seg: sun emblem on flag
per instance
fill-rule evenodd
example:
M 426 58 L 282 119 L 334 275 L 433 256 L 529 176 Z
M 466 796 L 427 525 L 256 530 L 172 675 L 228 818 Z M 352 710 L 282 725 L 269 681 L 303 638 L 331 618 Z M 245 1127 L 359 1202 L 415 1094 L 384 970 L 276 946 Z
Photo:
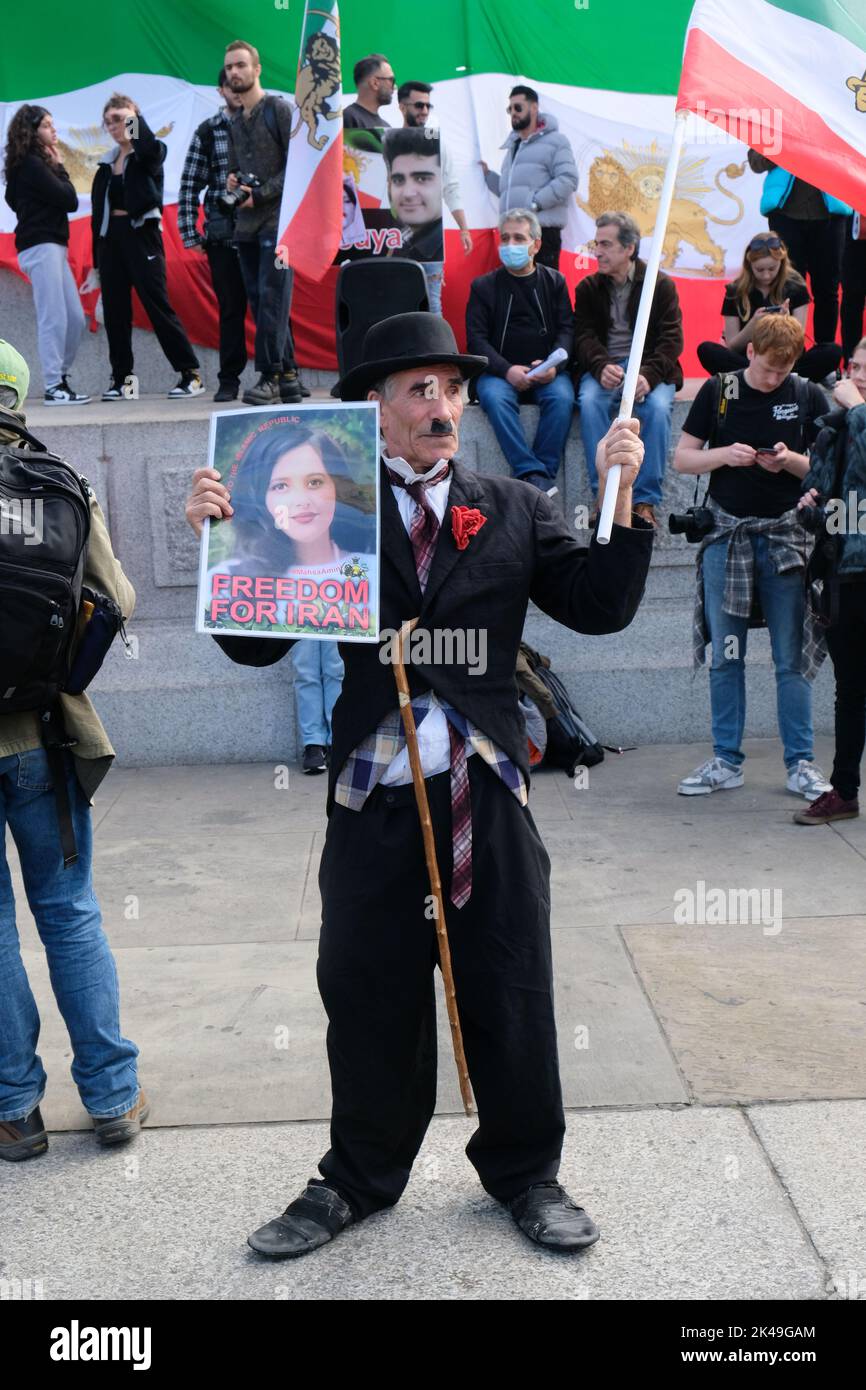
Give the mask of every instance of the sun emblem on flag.
M 114 142 L 108 136 L 101 125 L 79 128 L 69 127 L 69 142 L 59 139 L 58 144 L 63 164 L 77 192 L 89 194 L 96 169 L 102 156 L 110 150 Z M 156 137 L 162 139 L 169 135 L 174 125 L 173 121 L 155 132 Z

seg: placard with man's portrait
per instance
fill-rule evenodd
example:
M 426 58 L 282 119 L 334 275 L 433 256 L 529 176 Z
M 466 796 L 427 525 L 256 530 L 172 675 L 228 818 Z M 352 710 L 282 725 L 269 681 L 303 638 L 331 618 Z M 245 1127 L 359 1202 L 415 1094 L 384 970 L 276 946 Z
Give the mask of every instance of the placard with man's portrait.
M 344 131 L 343 164 L 343 238 L 337 260 L 355 259 L 361 256 L 398 256 L 424 263 L 443 262 L 442 179 L 439 132 L 425 127 Z

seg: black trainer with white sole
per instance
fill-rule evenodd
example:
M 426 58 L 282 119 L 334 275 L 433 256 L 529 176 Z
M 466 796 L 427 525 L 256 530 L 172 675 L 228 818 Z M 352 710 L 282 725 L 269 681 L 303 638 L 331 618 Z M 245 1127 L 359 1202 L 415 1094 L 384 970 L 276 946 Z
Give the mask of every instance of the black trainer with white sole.
M 328 764 L 325 746 L 312 744 L 304 747 L 302 766 L 304 773 L 313 775 L 326 772 Z
M 52 406 L 65 406 L 82 405 L 91 402 L 91 396 L 76 393 L 65 378 L 60 383 L 45 390 L 44 397 L 44 404 Z

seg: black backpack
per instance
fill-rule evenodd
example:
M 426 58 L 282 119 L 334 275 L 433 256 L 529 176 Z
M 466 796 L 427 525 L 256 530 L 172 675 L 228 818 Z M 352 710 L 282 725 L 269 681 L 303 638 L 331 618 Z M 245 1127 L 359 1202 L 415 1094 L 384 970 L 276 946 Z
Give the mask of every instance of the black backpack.
M 573 706 L 565 686 L 550 669 L 539 666 L 535 672 L 549 690 L 556 707 L 556 715 L 547 721 L 548 740 L 544 760 L 546 765 L 565 770 L 569 776 L 573 776 L 577 766 L 582 765 L 589 768 L 604 760 L 604 749 Z
M 520 647 L 534 677 L 545 686 L 555 710 L 554 715 L 546 719 L 547 743 L 542 765 L 564 769 L 571 777 L 579 764 L 590 768 L 604 760 L 605 746 L 611 751 L 622 752 L 622 749 L 600 744 L 574 707 L 565 686 L 550 668 L 548 659 L 522 641 Z M 532 691 L 524 684 L 524 688 L 532 698 Z
M 90 524 L 89 484 L 70 465 L 51 453 L 19 423 L 4 413 L 1 427 L 15 431 L 31 448 L 0 444 L 0 713 L 34 710 L 41 712 L 55 702 L 69 673 L 76 634 Z
M 16 433 L 29 448 L 0 444 L 0 714 L 32 710 L 40 716 L 40 726 L 54 781 L 64 862 L 68 867 L 77 857 L 65 776 L 63 749 L 71 745 L 63 728 L 58 698 L 69 677 L 77 632 L 90 523 L 89 484 L 70 465 L 46 450 L 43 444 L 6 411 L 0 410 L 0 427 Z

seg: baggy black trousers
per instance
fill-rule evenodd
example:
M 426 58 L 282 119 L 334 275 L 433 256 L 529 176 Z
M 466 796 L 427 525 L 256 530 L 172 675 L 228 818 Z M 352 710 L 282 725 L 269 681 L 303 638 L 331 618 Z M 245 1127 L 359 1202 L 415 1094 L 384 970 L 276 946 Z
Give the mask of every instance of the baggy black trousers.
M 183 327 L 168 298 L 163 240 L 156 219 L 147 219 L 139 229 L 132 226 L 129 217 L 111 216 L 107 234 L 99 243 L 98 262 L 102 292 L 104 318 L 113 382 L 122 383 L 133 370 L 132 329 L 132 289 L 136 291 L 164 354 L 177 372 L 198 369 L 199 363 Z
M 329 1022 L 327 1044 L 332 1086 L 331 1147 L 318 1165 L 324 1181 L 342 1193 L 360 1218 L 398 1201 L 435 1108 L 437 1059 L 433 974 L 438 955 L 418 810 L 410 786 L 375 789 L 360 813 L 336 805 L 331 813 L 319 875 L 324 910 L 317 975 Z M 469 759 L 473 828 L 473 886 L 469 902 L 459 911 L 450 903 L 451 855 L 450 774 L 427 779 L 463 1038 L 479 1123 L 465 1150 L 487 1192 L 504 1202 L 534 1183 L 556 1178 L 565 1130 L 554 1019 L 550 932 L 549 859 L 531 815 L 476 755 Z

